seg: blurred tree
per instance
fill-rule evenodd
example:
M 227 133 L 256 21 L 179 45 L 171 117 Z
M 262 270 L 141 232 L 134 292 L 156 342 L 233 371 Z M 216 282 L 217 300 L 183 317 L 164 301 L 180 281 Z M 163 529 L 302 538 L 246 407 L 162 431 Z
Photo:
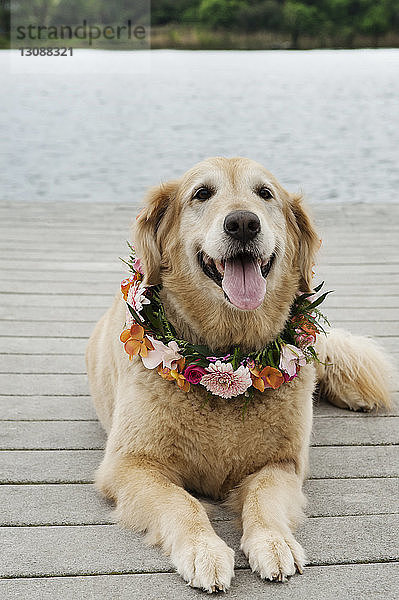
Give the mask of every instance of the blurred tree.
M 80 22 L 84 19 L 89 20 L 95 20 L 101 23 L 99 16 L 101 14 L 102 2 L 97 0 L 60 0 L 56 10 L 53 15 L 52 22 L 62 24 L 76 24 Z
M 247 4 L 244 0 L 201 0 L 198 11 L 199 19 L 205 24 L 213 28 L 228 27 L 237 24 L 237 19 L 240 9 Z
M 237 14 L 237 20 L 240 26 L 247 31 L 264 30 L 268 31 L 273 30 L 281 30 L 283 23 L 283 1 L 275 0 L 266 0 L 256 1 L 252 0 L 251 2 L 243 3 Z
M 299 48 L 299 37 L 304 34 L 314 34 L 321 23 L 320 13 L 316 7 L 309 3 L 309 4 L 289 0 L 284 4 L 283 11 L 283 15 L 285 26 L 291 35 L 291 44 L 293 48 Z
M 18 15 L 18 17 L 34 24 L 38 24 L 48 26 L 50 22 L 52 15 L 57 8 L 60 0 L 32 0 L 29 2 L 20 2 L 14 7 L 13 5 L 13 15 Z
M 391 26 L 392 8 L 393 3 L 388 0 L 381 0 L 378 2 L 371 2 L 368 0 L 363 0 L 361 4 L 363 9 L 359 24 L 360 25 L 359 29 L 363 32 L 372 36 L 374 40 L 374 43 L 377 47 L 379 38 L 384 34 L 388 32 Z
M 10 41 L 10 4 L 9 0 L 5 0 L 2 2 L 0 2 L 0 48 L 8 48 Z
M 142 15 L 148 14 L 148 0 L 117 0 L 113 0 L 112 3 L 106 0 L 58 0 L 57 10 L 53 11 L 52 24 L 75 24 L 82 23 L 83 19 L 93 23 L 113 24 L 126 22 L 129 18 L 133 21 L 142 21 Z
M 151 20 L 154 25 L 163 25 L 172 22 L 176 23 L 183 20 L 188 21 L 193 20 L 197 20 L 198 16 L 198 8 L 201 0 L 151 0 Z

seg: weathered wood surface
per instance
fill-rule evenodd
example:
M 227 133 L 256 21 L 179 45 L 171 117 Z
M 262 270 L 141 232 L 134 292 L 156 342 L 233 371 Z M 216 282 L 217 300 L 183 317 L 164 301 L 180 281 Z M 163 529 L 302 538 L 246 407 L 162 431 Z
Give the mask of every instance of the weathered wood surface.
M 101 459 L 105 437 L 92 408 L 85 375 L 84 352 L 87 338 L 97 319 L 110 304 L 123 271 L 117 257 L 123 255 L 134 206 L 75 204 L 17 204 L 1 203 L 0 210 L 0 488 L 1 521 L 0 598 L 29 600 L 33 598 L 126 599 L 197 598 L 202 594 L 185 586 L 173 572 L 169 561 L 156 550 L 145 547 L 140 537 L 113 524 L 111 507 L 97 495 L 92 485 L 94 471 Z M 288 600 L 305 597 L 309 600 L 345 598 L 396 599 L 399 595 L 398 573 L 399 387 L 393 380 L 394 406 L 390 413 L 368 414 L 343 411 L 317 400 L 312 440 L 310 477 L 306 485 L 309 518 L 297 535 L 305 545 L 311 567 L 285 585 L 268 584 L 251 574 L 239 547 L 239 536 L 230 515 L 219 505 L 210 513 L 216 529 L 237 551 L 237 575 L 227 597 L 244 599 L 267 597 Z M 323 239 L 316 279 L 325 279 L 327 289 L 337 289 L 326 304 L 330 320 L 352 332 L 376 337 L 396 363 L 399 356 L 398 302 L 399 294 L 399 205 L 326 204 L 313 207 Z

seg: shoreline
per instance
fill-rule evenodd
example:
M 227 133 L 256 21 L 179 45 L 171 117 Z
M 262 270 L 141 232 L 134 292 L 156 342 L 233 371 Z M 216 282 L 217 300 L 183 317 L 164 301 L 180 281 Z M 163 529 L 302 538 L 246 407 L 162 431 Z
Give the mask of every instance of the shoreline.
M 333 36 L 302 35 L 294 45 L 289 34 L 278 32 L 267 31 L 242 33 L 230 30 L 209 30 L 197 27 L 187 27 L 179 25 L 166 25 L 161 27 L 154 27 L 150 28 L 149 44 L 147 49 L 145 43 L 141 48 L 136 44 L 112 40 L 92 41 L 92 45 L 77 39 L 67 39 L 55 42 L 50 40 L 31 41 L 30 46 L 50 47 L 57 46 L 92 49 L 113 50 L 167 49 L 182 50 L 313 50 L 319 49 L 334 50 L 399 48 L 399 32 L 390 32 L 378 38 L 371 36 L 357 34 L 351 37 L 338 33 Z M 7 50 L 18 49 L 20 46 L 0 35 L 0 50 Z
M 178 25 L 166 25 L 162 27 L 152 27 L 150 45 L 152 49 L 218 50 L 298 50 L 321 49 L 334 49 L 395 48 L 399 47 L 399 33 L 390 32 L 378 38 L 371 36 L 357 34 L 349 38 L 343 34 L 338 33 L 334 36 L 310 36 L 305 34 L 300 37 L 297 44 L 293 44 L 289 34 L 278 32 L 266 31 L 246 33 L 228 30 L 209 30 L 197 27 L 186 27 Z

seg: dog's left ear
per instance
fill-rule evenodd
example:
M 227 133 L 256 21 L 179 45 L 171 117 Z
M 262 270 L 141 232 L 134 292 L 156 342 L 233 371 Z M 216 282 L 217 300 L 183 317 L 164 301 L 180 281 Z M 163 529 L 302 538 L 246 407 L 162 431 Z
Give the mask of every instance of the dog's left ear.
M 167 214 L 171 212 L 171 206 L 177 190 L 178 182 L 172 181 L 150 189 L 145 198 L 145 206 L 139 214 L 133 227 L 133 238 L 137 254 L 143 264 L 144 276 L 143 284 L 148 285 L 155 285 L 159 284 L 161 280 L 160 275 L 162 255 L 162 237 L 165 233 L 166 229 L 165 225 Z
M 313 268 L 317 252 L 319 250 L 321 242 L 309 214 L 303 204 L 302 196 L 298 195 L 291 195 L 290 200 L 290 205 L 291 211 L 295 220 L 295 231 L 299 241 L 298 265 L 301 277 L 300 282 L 300 292 L 309 292 L 313 291 L 312 276 L 313 278 Z

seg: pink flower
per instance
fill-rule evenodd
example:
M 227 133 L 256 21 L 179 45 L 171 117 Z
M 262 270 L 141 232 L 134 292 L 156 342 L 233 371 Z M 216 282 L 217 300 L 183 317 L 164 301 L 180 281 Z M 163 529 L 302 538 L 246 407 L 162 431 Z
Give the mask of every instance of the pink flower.
M 144 274 L 144 272 L 142 264 L 140 259 L 139 258 L 135 258 L 133 261 L 133 266 L 134 270 L 142 274 Z
M 148 335 L 147 336 L 155 349 L 149 351 L 146 357 L 142 357 L 142 360 L 145 367 L 149 369 L 153 369 L 162 363 L 163 363 L 163 368 L 174 369 L 178 360 L 184 357 L 178 353 L 179 347 L 175 341 L 170 341 L 167 346 L 162 342 L 155 339 Z
M 200 383 L 201 379 L 206 372 L 206 370 L 202 367 L 198 365 L 193 364 L 189 365 L 188 365 L 183 374 L 186 379 L 189 383 L 196 384 Z
M 315 343 L 316 339 L 316 335 L 315 334 L 307 333 L 300 329 L 295 329 L 296 336 L 295 337 L 296 341 L 300 347 L 304 349 L 311 345 Z
M 150 304 L 150 300 L 144 296 L 147 289 L 142 282 L 135 281 L 130 287 L 128 291 L 127 296 L 126 302 L 137 312 L 141 319 L 140 312 L 145 304 Z
M 293 345 L 288 344 L 284 344 L 281 349 L 281 353 L 280 357 L 279 368 L 289 375 L 289 377 L 293 377 L 296 375 L 298 366 L 304 366 L 306 363 L 306 359 L 301 349 Z
M 293 379 L 297 377 L 297 372 L 293 375 L 291 376 L 284 372 L 283 371 L 284 383 L 292 381 Z
M 213 364 L 210 364 L 200 382 L 209 391 L 213 394 L 226 398 L 230 398 L 243 393 L 251 386 L 252 382 L 248 367 L 240 366 L 235 372 L 231 363 L 222 363 L 220 360 Z

